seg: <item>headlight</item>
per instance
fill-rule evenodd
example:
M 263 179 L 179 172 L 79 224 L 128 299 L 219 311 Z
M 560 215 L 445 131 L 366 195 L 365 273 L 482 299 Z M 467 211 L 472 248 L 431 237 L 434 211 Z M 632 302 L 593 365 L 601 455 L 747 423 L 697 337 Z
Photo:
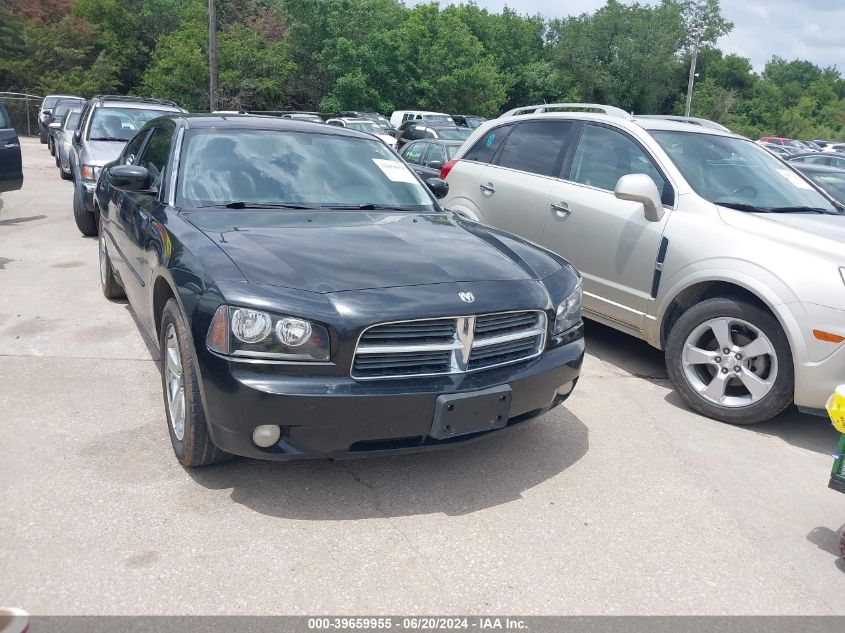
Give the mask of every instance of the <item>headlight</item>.
M 582 284 L 580 281 L 574 291 L 562 302 L 557 306 L 553 335 L 557 336 L 581 323 L 581 316 L 583 297 Z
M 88 165 L 81 165 L 81 171 L 82 179 L 86 181 L 92 182 L 96 181 L 99 175 L 101 168 L 100 166 Z
M 246 308 L 221 305 L 214 314 L 207 336 L 207 345 L 212 351 L 233 356 L 285 360 L 325 361 L 330 358 L 330 341 L 327 329 L 323 326 L 313 322 L 290 316 L 273 314 L 263 311 Z

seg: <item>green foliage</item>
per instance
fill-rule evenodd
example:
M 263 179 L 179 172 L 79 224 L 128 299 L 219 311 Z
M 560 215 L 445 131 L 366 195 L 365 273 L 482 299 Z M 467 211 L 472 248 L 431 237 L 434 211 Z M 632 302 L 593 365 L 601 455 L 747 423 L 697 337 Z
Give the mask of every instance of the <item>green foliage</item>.
M 683 112 L 694 42 L 700 46 L 691 113 L 718 121 L 743 134 L 845 139 L 845 81 L 835 68 L 820 68 L 808 61 L 773 58 L 759 76 L 746 58 L 721 52 L 715 43 L 734 26 L 722 16 L 719 0 L 609 0 L 595 12 L 554 20 L 505 8 L 497 14 L 468 1 L 457 4 L 430 2 L 410 7 L 400 0 L 217 0 L 220 108 L 233 109 L 377 110 L 384 113 L 410 107 L 495 116 L 504 109 L 546 101 L 585 101 L 612 104 L 637 113 Z M 194 111 L 208 108 L 208 47 L 207 0 L 76 0 L 51 11 L 21 14 L 3 4 L 0 10 L 0 89 L 40 93 L 67 92 L 89 95 L 100 92 L 134 93 L 169 98 Z

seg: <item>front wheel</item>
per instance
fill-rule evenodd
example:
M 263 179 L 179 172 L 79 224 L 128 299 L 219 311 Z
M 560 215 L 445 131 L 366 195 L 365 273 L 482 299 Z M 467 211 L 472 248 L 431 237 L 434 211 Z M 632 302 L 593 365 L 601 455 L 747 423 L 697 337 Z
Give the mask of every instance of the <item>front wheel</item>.
M 685 311 L 671 329 L 666 343 L 666 364 L 669 377 L 680 396 L 697 412 L 720 421 L 741 425 L 752 424 L 768 420 L 784 410 L 793 401 L 794 371 L 789 343 L 780 325 L 773 315 L 761 308 L 741 300 L 725 298 L 714 298 L 702 302 Z
M 162 385 L 168 426 L 173 449 L 179 462 L 186 467 L 203 466 L 227 459 L 231 456 L 217 448 L 209 435 L 199 387 L 199 375 L 191 336 L 177 301 L 171 297 L 166 303 L 162 314 L 160 328 L 160 340 Z
M 83 187 L 80 183 L 75 183 L 73 199 L 73 211 L 76 224 L 80 232 L 85 236 L 92 236 L 97 235 L 98 229 L 97 219 L 94 213 L 86 209 L 83 196 Z
M 109 299 L 120 299 L 125 297 L 125 293 L 123 288 L 118 282 L 113 270 L 107 248 L 105 232 L 101 220 L 99 228 L 98 248 L 99 254 L 99 267 L 101 287 L 104 296 Z
M 47 129 L 44 125 L 39 123 L 39 138 L 41 144 L 46 144 L 48 141 L 48 134 Z

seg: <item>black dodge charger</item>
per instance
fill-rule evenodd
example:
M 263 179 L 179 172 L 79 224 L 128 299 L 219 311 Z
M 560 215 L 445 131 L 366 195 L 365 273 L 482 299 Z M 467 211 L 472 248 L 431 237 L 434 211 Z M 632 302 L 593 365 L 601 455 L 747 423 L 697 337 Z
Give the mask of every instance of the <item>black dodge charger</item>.
M 566 399 L 576 384 L 584 352 L 580 276 L 566 261 L 515 236 L 464 219 L 440 207 L 435 196 L 444 196 L 449 185 L 435 178 L 423 183 L 392 150 L 370 135 L 341 128 L 266 117 L 180 115 L 152 120 L 128 143 L 119 159 L 104 168 L 96 189 L 101 283 L 106 298 L 127 296 L 140 322 L 160 348 L 163 395 L 173 449 L 185 466 L 206 465 L 232 454 L 268 459 L 360 456 L 436 448 L 484 436 L 549 410 Z

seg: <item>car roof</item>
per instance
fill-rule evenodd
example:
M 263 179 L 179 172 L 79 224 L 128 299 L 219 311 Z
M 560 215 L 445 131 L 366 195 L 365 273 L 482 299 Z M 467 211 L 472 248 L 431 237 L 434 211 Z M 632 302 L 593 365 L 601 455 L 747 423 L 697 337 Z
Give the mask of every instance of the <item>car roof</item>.
M 332 126 L 294 119 L 273 116 L 242 114 L 201 114 L 177 114 L 163 117 L 181 122 L 187 129 L 252 129 L 307 132 L 360 138 L 370 140 L 375 140 L 372 134 L 336 126 Z

